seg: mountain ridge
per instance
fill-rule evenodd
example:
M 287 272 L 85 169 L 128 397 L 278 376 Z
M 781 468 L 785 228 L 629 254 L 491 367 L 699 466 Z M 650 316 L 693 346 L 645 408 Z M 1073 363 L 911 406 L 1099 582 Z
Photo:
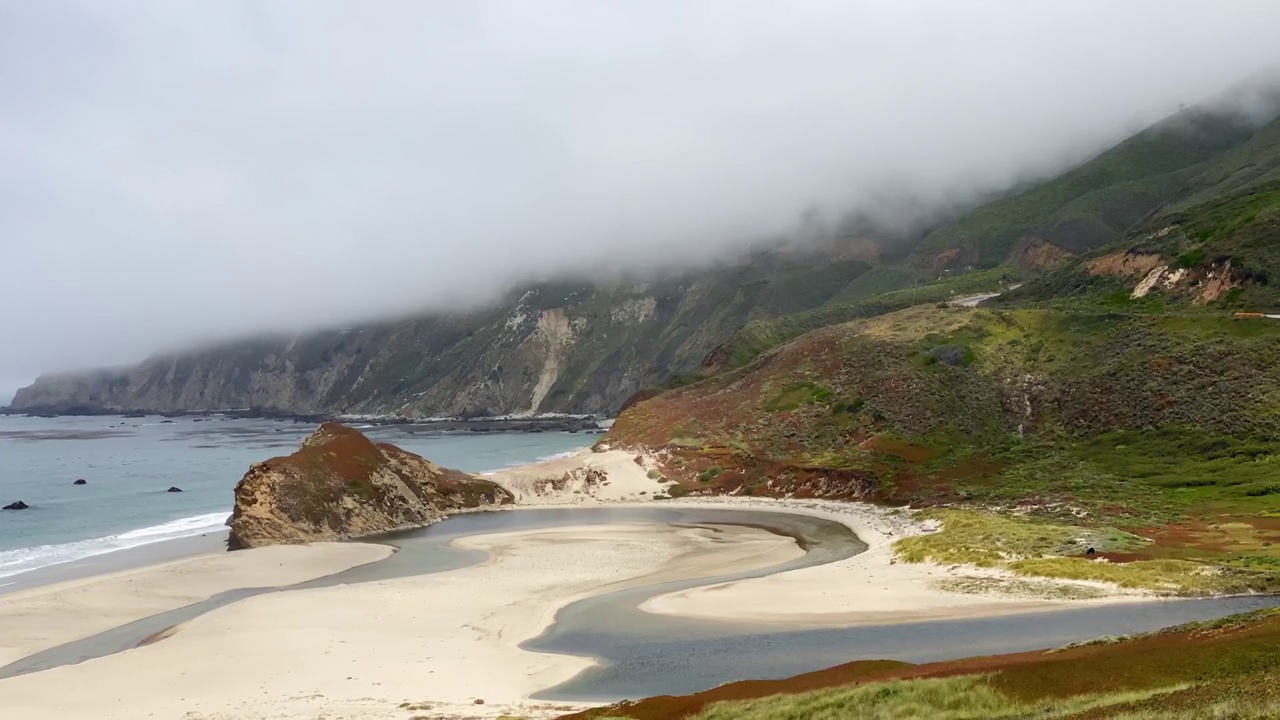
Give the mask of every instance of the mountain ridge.
M 641 281 L 600 284 L 574 280 L 531 284 L 484 308 L 317 331 L 288 338 L 256 338 L 154 357 L 128 368 L 46 376 L 16 393 L 9 410 L 47 413 L 128 411 L 195 412 L 244 407 L 285 414 L 463 417 L 560 413 L 610 415 L 638 391 L 681 384 L 750 359 L 810 330 L 967 294 L 1001 292 L 1028 280 L 999 303 L 1089 302 L 1138 303 L 1180 302 L 1180 289 L 1210 281 L 1218 290 L 1196 296 L 1223 306 L 1279 302 L 1280 252 L 1273 250 L 1271 209 L 1280 199 L 1280 120 L 1274 120 L 1275 97 L 1261 94 L 1272 118 L 1193 107 L 1155 124 L 1063 174 L 915 231 L 914 237 L 870 236 L 874 228 L 828 240 L 826 245 L 783 244 L 733 263 Z M 1099 257 L 1129 252 L 1156 256 L 1153 278 L 1120 277 L 1095 271 Z M 1159 290 L 1138 295 L 1134 282 Z

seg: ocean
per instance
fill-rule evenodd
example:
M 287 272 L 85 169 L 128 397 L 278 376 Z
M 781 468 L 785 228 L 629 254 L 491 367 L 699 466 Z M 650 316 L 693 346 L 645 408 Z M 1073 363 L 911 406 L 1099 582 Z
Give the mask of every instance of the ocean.
M 102 417 L 33 418 L 0 415 L 0 507 L 21 499 L 31 509 L 0 512 L 0 581 L 28 571 L 167 540 L 196 536 L 222 529 L 232 507 L 232 489 L 252 463 L 292 452 L 315 425 L 299 422 L 224 418 Z M 393 443 L 447 467 L 482 473 L 557 456 L 591 444 L 598 436 L 564 433 L 438 433 L 416 426 L 361 427 L 374 439 Z M 180 493 L 166 492 L 172 486 L 182 489 Z

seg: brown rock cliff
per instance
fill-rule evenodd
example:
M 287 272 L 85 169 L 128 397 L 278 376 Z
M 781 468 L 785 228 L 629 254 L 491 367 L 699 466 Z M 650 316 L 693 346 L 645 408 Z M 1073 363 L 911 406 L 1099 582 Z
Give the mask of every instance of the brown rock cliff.
M 440 467 L 421 457 L 386 443 L 375 443 L 358 431 L 335 423 L 325 423 L 304 441 L 298 452 L 253 465 L 236 487 L 228 548 L 234 550 L 268 545 L 341 540 L 432 524 L 450 511 L 512 503 L 511 494 L 493 482 L 459 471 Z

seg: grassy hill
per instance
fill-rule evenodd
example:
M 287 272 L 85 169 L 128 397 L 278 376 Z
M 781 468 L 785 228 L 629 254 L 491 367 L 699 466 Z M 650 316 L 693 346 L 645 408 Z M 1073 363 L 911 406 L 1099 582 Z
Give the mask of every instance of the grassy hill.
M 1020 243 L 1038 242 L 1076 255 L 1118 239 L 1132 226 L 1183 193 L 1187 183 L 1205 174 L 1208 164 L 1241 147 L 1254 135 L 1251 120 L 1233 112 L 1191 108 L 1144 130 L 1075 169 L 1012 196 L 986 204 L 929 234 L 915 251 L 914 265 L 936 268 L 970 266 L 991 267 L 1005 262 Z
M 620 415 L 609 436 L 611 442 L 668 449 L 668 476 L 682 480 L 679 492 L 867 499 L 925 507 L 956 506 L 980 510 L 978 522 L 997 522 L 989 513 L 1013 511 L 1034 523 L 1066 523 L 1100 532 L 1133 532 L 1156 541 L 1120 549 L 1143 561 L 1177 560 L 1193 563 L 1175 569 L 1195 573 L 1199 563 L 1240 571 L 1218 575 L 1224 585 L 1208 588 L 1164 574 L 1149 583 L 1155 588 L 1176 585 L 1191 593 L 1238 587 L 1272 587 L 1280 583 L 1280 549 L 1271 544 L 1280 519 L 1280 323 L 1236 320 L 1218 313 L 1072 312 L 1053 310 L 918 307 L 809 332 L 738 368 L 639 403 Z M 1035 575 L 1069 577 L 1090 567 L 1052 564 L 1009 568 Z M 974 550 L 961 532 L 948 539 L 960 556 Z M 1164 566 L 1128 564 L 1126 572 L 1156 571 Z M 1036 552 L 1047 557 L 1057 554 L 1047 547 Z
M 1266 309 L 1280 307 L 1280 119 L 1261 127 L 1246 143 L 1201 168 L 1177 197 L 1135 227 L 1124 238 L 1071 261 L 1006 297 L 1007 302 L 1103 301 L 1113 306 L 1129 306 L 1134 285 L 1158 265 L 1185 272 L 1185 277 L 1153 299 L 1163 303 L 1212 303 L 1237 309 Z M 1121 256 L 1150 256 L 1154 264 L 1142 266 L 1142 272 L 1117 272 L 1108 261 Z M 1208 298 L 1203 291 L 1216 279 L 1226 291 Z M 1151 306 L 1152 299 L 1139 304 Z

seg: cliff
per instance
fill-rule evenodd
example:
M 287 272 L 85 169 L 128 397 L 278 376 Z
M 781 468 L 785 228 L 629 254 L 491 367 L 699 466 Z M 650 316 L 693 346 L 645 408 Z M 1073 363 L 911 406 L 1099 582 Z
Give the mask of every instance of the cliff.
M 419 456 L 389 444 L 375 443 L 359 432 L 335 423 L 325 423 L 304 441 L 297 453 L 255 464 L 237 485 L 228 546 L 231 550 L 269 545 L 350 539 L 434 523 L 450 511 L 511 503 L 512 495 L 490 481 L 455 470 L 440 467 Z
M 703 356 L 745 322 L 819 306 L 869 269 L 868 263 L 827 253 L 812 257 L 768 252 L 736 264 L 654 281 L 607 286 L 578 283 L 544 284 L 521 289 L 489 307 L 467 312 L 429 314 L 394 322 L 377 322 L 283 338 L 259 338 L 152 358 L 134 367 L 43 377 L 17 393 L 11 408 L 28 412 L 65 413 L 138 410 L 184 412 L 246 408 L 302 414 L 393 414 L 413 417 L 476 416 L 548 412 L 611 413 L 635 391 L 666 382 L 672 375 L 696 371 Z

